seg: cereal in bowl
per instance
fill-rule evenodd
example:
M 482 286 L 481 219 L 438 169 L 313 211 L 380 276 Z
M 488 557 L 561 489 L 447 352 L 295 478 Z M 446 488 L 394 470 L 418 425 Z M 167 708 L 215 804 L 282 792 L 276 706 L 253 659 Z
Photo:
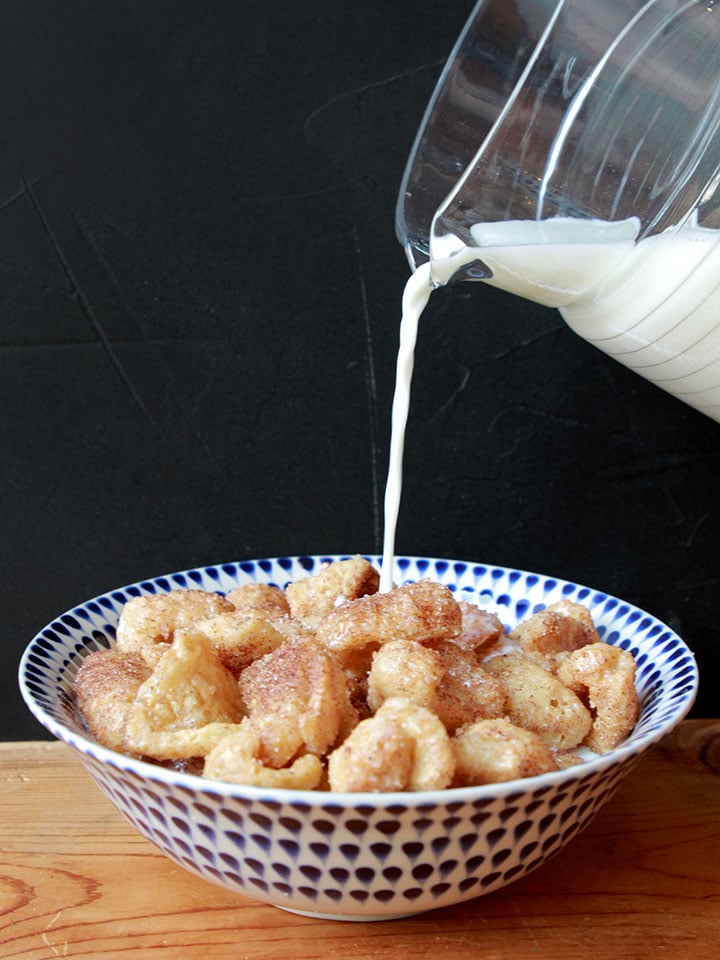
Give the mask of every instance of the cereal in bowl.
M 357 557 L 326 564 L 320 571 L 285 587 L 251 583 L 222 595 L 192 588 L 130 599 L 120 613 L 115 648 L 91 653 L 78 669 L 75 688 L 77 707 L 91 737 L 111 749 L 154 762 L 176 764 L 211 779 L 264 786 L 349 793 L 433 790 L 517 779 L 557 770 L 582 760 L 577 750 L 608 752 L 628 737 L 639 715 L 633 656 L 601 641 L 587 607 L 562 600 L 507 630 L 493 612 L 456 597 L 448 587 L 426 579 L 379 593 L 379 574 L 367 560 Z

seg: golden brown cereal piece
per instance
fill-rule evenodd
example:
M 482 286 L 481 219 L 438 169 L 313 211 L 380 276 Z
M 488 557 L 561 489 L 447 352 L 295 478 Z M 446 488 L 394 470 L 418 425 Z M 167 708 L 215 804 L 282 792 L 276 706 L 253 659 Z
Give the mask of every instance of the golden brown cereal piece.
M 536 734 L 521 728 L 504 718 L 480 720 L 462 729 L 452 740 L 456 766 L 453 786 L 466 786 L 508 781 L 558 770 L 558 766 L 552 751 Z
M 561 752 L 555 752 L 555 759 L 559 769 L 565 769 L 579 765 L 585 762 L 582 757 L 571 751 Z
M 248 583 L 238 587 L 227 593 L 226 600 L 232 603 L 235 609 L 240 612 L 255 615 L 270 620 L 291 615 L 290 607 L 284 592 L 279 588 L 268 584 L 256 583 Z
M 121 653 L 141 654 L 152 667 L 157 662 L 172 642 L 176 631 L 192 626 L 196 622 L 233 609 L 233 604 L 225 598 L 211 592 L 193 589 L 185 590 L 178 589 L 167 593 L 133 598 L 124 605 L 119 618 L 116 637 L 116 648 Z
M 484 664 L 486 670 L 496 676 L 502 684 L 507 698 L 508 718 L 517 725 L 535 733 L 550 747 L 560 750 L 572 749 L 584 741 L 592 726 L 592 718 L 589 711 L 577 696 L 548 671 L 533 661 L 523 656 L 510 654 L 493 658 Z
M 368 705 L 372 711 L 377 710 L 384 701 L 391 697 L 402 697 L 411 702 L 437 712 L 439 686 L 445 672 L 439 654 L 421 644 L 408 640 L 389 640 L 373 654 L 371 667 L 368 678 L 367 699 Z
M 262 761 L 276 768 L 284 766 L 300 751 L 322 755 L 349 732 L 357 721 L 357 714 L 350 701 L 345 675 L 340 667 L 326 651 L 312 639 L 294 638 L 286 641 L 274 651 L 251 664 L 240 676 L 239 686 L 253 726 L 263 743 Z
M 328 777 L 330 790 L 341 792 L 381 792 L 404 791 L 410 782 L 415 756 L 415 738 L 404 731 L 400 721 L 379 715 L 361 721 L 338 748 L 330 754 L 328 762 Z
M 297 637 L 314 638 L 314 631 L 300 621 L 290 615 L 278 617 L 270 621 L 274 629 L 286 639 Z
M 206 637 L 193 629 L 177 631 L 172 644 L 139 688 L 129 711 L 126 729 L 126 747 L 130 752 L 164 760 L 205 755 L 228 726 L 239 722 L 243 714 L 242 703 L 235 678 L 220 662 Z
M 435 714 L 402 698 L 394 697 L 384 701 L 374 716 L 389 719 L 399 724 L 402 733 L 415 740 L 414 761 L 406 789 L 414 791 L 423 790 L 441 790 L 450 785 L 454 773 L 455 763 L 449 736 L 443 724 Z
M 369 596 L 344 604 L 327 615 L 319 624 L 316 633 L 317 639 L 342 660 L 350 653 L 368 647 L 375 648 L 389 641 L 402 639 L 420 642 L 441 639 L 452 639 L 460 635 L 462 616 L 460 608 L 448 587 L 430 581 L 420 581 L 402 586 L 386 593 Z
M 510 638 L 520 644 L 524 654 L 535 659 L 561 652 L 574 650 L 591 643 L 600 641 L 587 607 L 567 601 L 560 601 L 535 614 L 515 627 L 509 634 Z
M 357 556 L 351 559 L 336 561 L 325 566 L 316 574 L 289 584 L 286 589 L 286 596 L 293 616 L 312 628 L 316 627 L 320 620 L 344 602 L 376 593 L 379 583 L 379 574 L 367 560 Z
M 462 615 L 462 624 L 460 636 L 453 641 L 464 650 L 479 650 L 497 641 L 504 633 L 504 626 L 495 613 L 461 600 L 459 604 Z
M 545 608 L 552 612 L 559 613 L 581 622 L 585 625 L 591 638 L 591 642 L 601 642 L 591 613 L 588 607 L 583 604 L 568 600 L 567 598 L 552 604 Z
M 432 650 L 438 655 L 444 673 L 437 690 L 437 704 L 435 710 L 448 731 L 452 733 L 460 727 L 476 720 L 504 716 L 507 708 L 505 691 L 500 680 L 482 667 L 473 652 L 461 649 L 453 641 L 440 641 L 432 644 Z
M 171 762 L 175 764 L 198 763 L 225 737 L 236 729 L 237 723 L 212 722 L 196 728 L 189 728 L 176 730 L 152 731 L 142 725 L 134 716 L 128 724 L 128 730 L 124 752 L 128 754 L 159 762 Z
M 590 749 L 600 754 L 616 748 L 631 732 L 639 716 L 639 703 L 634 681 L 636 669 L 635 662 L 631 654 L 621 648 L 600 642 L 586 646 L 567 655 L 561 662 L 558 669 L 558 678 L 589 704 L 593 716 L 592 729 L 585 742 Z
M 262 761 L 263 747 L 260 737 L 246 717 L 236 729 L 221 739 L 206 757 L 203 775 L 209 778 L 243 784 L 285 789 L 312 790 L 317 788 L 324 774 L 322 762 L 314 754 L 306 754 L 297 758 L 290 766 L 277 769 L 268 766 Z
M 236 676 L 255 660 L 273 651 L 283 643 L 285 637 L 276 627 L 278 620 L 270 621 L 254 613 L 235 610 L 228 613 L 221 613 L 207 620 L 200 621 L 195 625 L 195 629 L 207 636 L 220 661 Z
M 121 752 L 125 746 L 125 731 L 129 710 L 141 685 L 150 676 L 150 668 L 141 656 L 123 656 L 115 650 L 94 651 L 82 661 L 75 680 L 76 703 L 92 737 L 105 746 Z

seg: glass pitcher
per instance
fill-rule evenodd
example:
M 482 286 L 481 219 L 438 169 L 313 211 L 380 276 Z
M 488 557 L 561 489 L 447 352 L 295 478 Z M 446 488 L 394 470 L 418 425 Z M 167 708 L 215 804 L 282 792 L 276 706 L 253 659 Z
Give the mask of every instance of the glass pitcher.
M 720 4 L 708 0 L 483 0 L 475 6 L 436 87 L 409 158 L 398 199 L 396 229 L 413 269 L 429 260 L 435 285 L 454 279 L 480 280 L 558 309 L 576 333 L 671 393 L 720 422 Z

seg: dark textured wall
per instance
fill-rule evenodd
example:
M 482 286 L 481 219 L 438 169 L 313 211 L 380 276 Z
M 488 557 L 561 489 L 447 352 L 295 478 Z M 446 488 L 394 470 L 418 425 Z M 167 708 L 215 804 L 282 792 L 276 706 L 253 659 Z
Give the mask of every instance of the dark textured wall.
M 44 736 L 16 694 L 16 662 L 32 634 L 56 614 L 102 591 L 149 576 L 203 564 L 280 554 L 379 551 L 400 298 L 409 268 L 394 236 L 394 204 L 407 153 L 438 73 L 471 5 L 417 0 L 334 2 L 140 2 L 136 0 L 5 0 L 0 5 L 0 356 L 2 737 L 8 739 Z M 566 328 L 557 312 L 467 282 L 436 293 L 420 330 L 398 550 L 504 564 L 565 577 L 629 599 L 674 626 L 696 651 L 704 677 L 695 715 L 716 715 L 720 428 L 588 346 Z

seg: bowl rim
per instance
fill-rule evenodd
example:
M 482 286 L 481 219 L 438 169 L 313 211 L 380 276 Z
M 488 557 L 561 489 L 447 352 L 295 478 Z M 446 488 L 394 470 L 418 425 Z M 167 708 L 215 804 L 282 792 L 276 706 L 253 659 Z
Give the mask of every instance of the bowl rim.
M 536 578 L 589 593 L 608 601 L 614 601 L 650 620 L 669 634 L 692 665 L 684 698 L 669 715 L 650 730 L 635 734 L 611 751 L 557 771 L 508 781 L 430 791 L 376 792 L 347 793 L 328 791 L 265 787 L 216 780 L 166 767 L 112 750 L 51 715 L 39 701 L 28 683 L 27 674 L 30 661 L 40 640 L 46 641 L 45 631 L 69 632 L 64 620 L 90 604 L 116 603 L 117 594 L 145 595 L 160 592 L 172 581 L 187 579 L 193 581 L 211 571 L 247 573 L 249 567 L 269 565 L 283 569 L 362 556 L 376 565 L 382 561 L 381 555 L 357 553 L 280 556 L 205 565 L 139 580 L 103 593 L 74 605 L 40 629 L 26 647 L 19 662 L 18 679 L 21 694 L 30 712 L 48 732 L 80 753 L 83 761 L 95 761 L 145 780 L 152 780 L 182 789 L 229 798 L 287 803 L 295 805 L 329 808 L 369 805 L 380 808 L 472 802 L 550 788 L 626 764 L 659 741 L 688 714 L 696 698 L 699 682 L 696 658 L 683 639 L 670 627 L 646 611 L 603 591 L 557 577 L 480 561 L 396 555 L 395 564 L 409 564 L 463 566 L 497 575 L 517 575 L 527 578 Z

